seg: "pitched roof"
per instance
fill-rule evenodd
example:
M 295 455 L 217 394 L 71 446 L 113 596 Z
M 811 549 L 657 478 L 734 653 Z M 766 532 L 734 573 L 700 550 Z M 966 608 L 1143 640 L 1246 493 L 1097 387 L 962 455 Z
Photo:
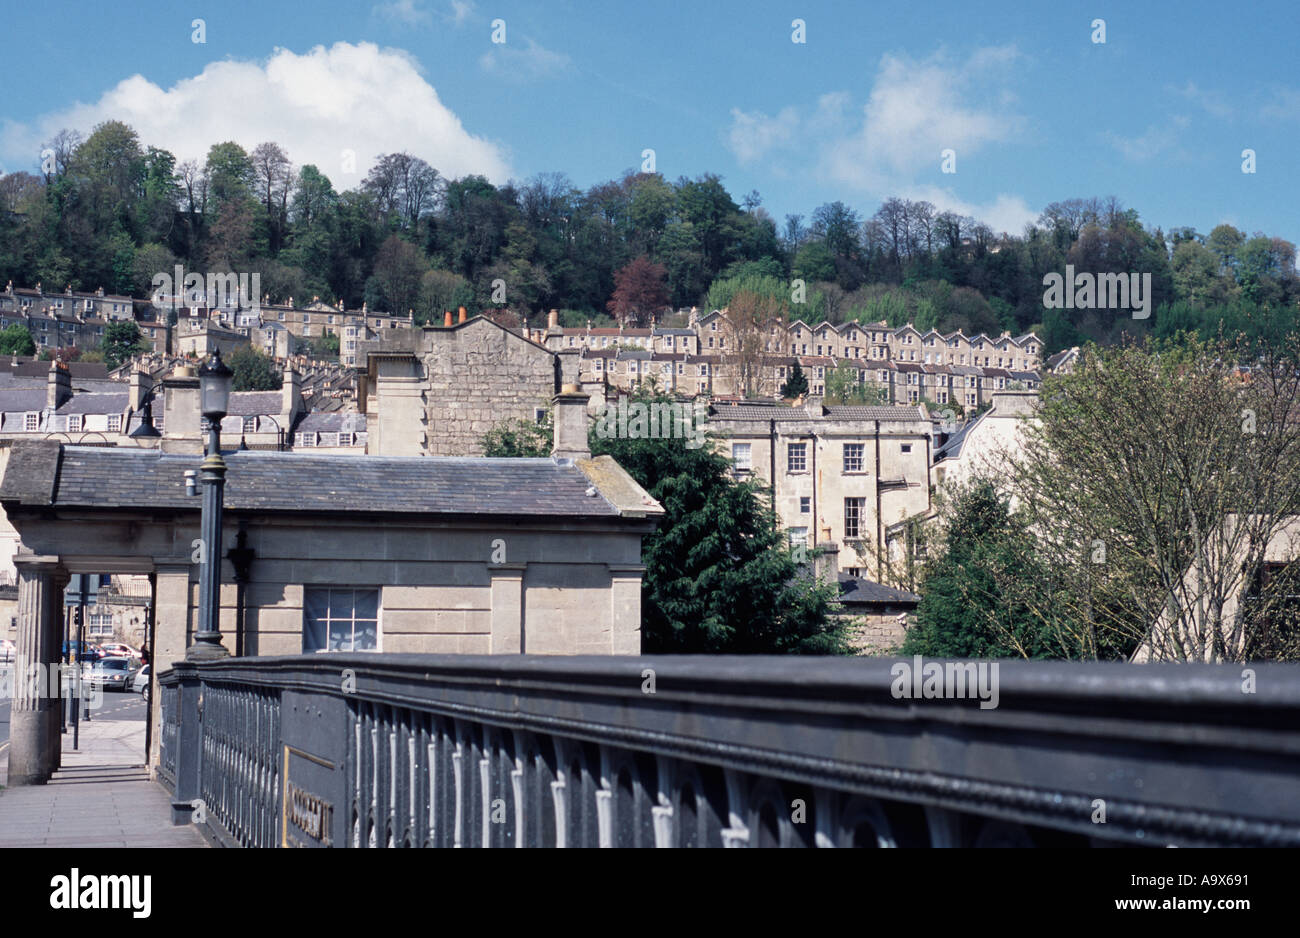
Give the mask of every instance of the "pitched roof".
M 920 603 L 920 596 L 908 591 L 891 587 L 869 580 L 844 574 L 838 576 L 839 602 L 846 605 L 869 604 L 899 604 L 914 605 Z
M 910 421 L 923 419 L 921 408 L 914 406 L 841 405 L 826 405 L 827 417 L 834 419 L 848 419 L 890 421 Z
M 663 511 L 652 499 L 629 502 L 626 473 L 608 456 L 571 462 L 542 458 L 383 457 L 232 451 L 223 454 L 229 468 L 225 491 L 226 510 L 298 512 L 569 517 L 596 519 L 657 516 Z M 178 509 L 198 512 L 198 500 L 185 494 L 184 470 L 198 467 L 198 456 L 123 447 L 85 447 L 26 441 L 16 443 L 0 491 L 0 499 L 26 504 L 113 509 Z M 310 485 L 286 485 L 285 479 L 310 479 Z
M 295 429 L 302 432 L 344 432 L 365 433 L 367 428 L 366 415 L 355 412 L 318 412 L 314 411 L 304 416 Z
M 277 415 L 282 412 L 282 390 L 274 391 L 255 391 L 233 392 L 230 395 L 228 414 L 232 416 L 252 416 L 273 414 Z
M 47 392 L 45 388 L 5 388 L 0 390 L 0 413 L 44 411 L 47 400 Z
M 56 414 L 122 414 L 129 406 L 129 393 L 125 391 L 108 393 L 87 393 L 75 394 L 56 410 Z

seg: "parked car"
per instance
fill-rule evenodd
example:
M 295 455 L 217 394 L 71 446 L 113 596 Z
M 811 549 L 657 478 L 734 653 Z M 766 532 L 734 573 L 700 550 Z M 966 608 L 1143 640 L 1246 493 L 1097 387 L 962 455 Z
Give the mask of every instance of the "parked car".
M 125 692 L 129 688 L 128 680 L 130 676 L 130 663 L 128 659 L 120 657 L 105 657 L 92 662 L 90 670 L 87 676 L 92 685 L 100 685 L 106 689 L 114 689 Z
M 130 689 L 134 692 L 140 693 L 148 700 L 151 670 L 149 665 L 145 664 L 133 673 Z
M 12 661 L 16 654 L 16 646 L 13 641 L 6 639 L 0 639 L 0 661 Z
M 138 658 L 139 656 L 138 652 L 125 643 L 105 643 L 100 646 L 107 656 Z

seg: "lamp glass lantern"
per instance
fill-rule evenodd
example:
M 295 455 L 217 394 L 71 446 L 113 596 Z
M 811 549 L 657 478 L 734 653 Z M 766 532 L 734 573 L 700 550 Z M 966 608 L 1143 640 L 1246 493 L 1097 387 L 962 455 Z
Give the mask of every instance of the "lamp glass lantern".
M 210 421 L 219 422 L 228 412 L 229 400 L 233 379 L 233 371 L 221 361 L 220 351 L 216 350 L 199 369 L 201 414 Z

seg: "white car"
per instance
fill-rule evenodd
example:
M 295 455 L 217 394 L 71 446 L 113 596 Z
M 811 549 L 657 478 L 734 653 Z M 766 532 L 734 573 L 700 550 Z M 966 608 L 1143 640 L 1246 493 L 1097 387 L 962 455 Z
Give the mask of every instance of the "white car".
M 139 653 L 128 645 L 121 643 L 105 643 L 100 646 L 108 656 L 135 658 L 139 658 Z
M 150 674 L 151 670 L 150 665 L 145 664 L 135 673 L 130 686 L 131 691 L 141 693 L 147 702 L 150 690 Z

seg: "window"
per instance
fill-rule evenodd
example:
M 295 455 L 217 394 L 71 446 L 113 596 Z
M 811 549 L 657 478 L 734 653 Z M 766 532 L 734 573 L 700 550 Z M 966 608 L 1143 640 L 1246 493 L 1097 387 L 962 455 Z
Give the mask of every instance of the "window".
M 39 414 L 33 413 L 26 413 L 24 421 L 24 430 L 30 432 L 36 432 L 39 428 Z
M 912 448 L 912 444 L 901 444 L 900 448 L 902 453 L 906 454 L 911 452 Z
M 858 567 L 848 567 L 844 572 L 848 575 L 855 578 L 860 578 L 862 575 L 862 568 Z
M 844 444 L 843 467 L 843 471 L 847 473 L 852 472 L 863 472 L 863 467 L 865 444 L 856 443 Z
M 73 414 L 67 417 L 67 428 L 69 432 L 79 432 L 82 428 L 82 415 Z
M 339 446 L 350 446 L 355 445 L 356 439 L 356 434 L 347 432 L 339 432 Z
M 122 419 L 121 415 L 109 415 L 107 419 L 107 428 L 109 432 L 120 432 Z
M 304 594 L 303 652 L 378 650 L 378 623 L 379 589 L 346 589 L 305 587 Z
M 811 512 L 811 497 L 808 496 L 800 497 L 800 513 L 807 514 Z
M 804 472 L 807 470 L 807 443 L 790 443 L 787 447 L 787 471 L 791 473 Z
M 808 527 L 791 527 L 787 532 L 790 544 L 793 547 L 807 546 L 808 531 Z
M 860 527 L 865 505 L 865 498 L 845 498 L 845 538 L 857 538 L 861 536 Z
M 107 613 L 91 612 L 90 609 L 97 609 L 97 607 L 88 607 L 86 616 L 87 632 L 88 636 L 111 636 L 113 631 L 112 624 L 112 615 Z
M 732 448 L 732 457 L 735 470 L 740 471 L 750 471 L 752 468 L 752 444 L 746 443 L 733 443 Z

